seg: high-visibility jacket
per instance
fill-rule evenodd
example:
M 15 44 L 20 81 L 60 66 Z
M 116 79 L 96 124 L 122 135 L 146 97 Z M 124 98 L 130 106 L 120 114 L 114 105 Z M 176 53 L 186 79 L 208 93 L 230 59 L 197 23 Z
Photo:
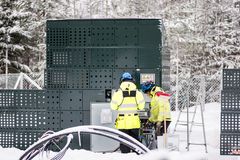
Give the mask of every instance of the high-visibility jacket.
M 152 97 L 150 104 L 150 116 L 149 121 L 152 122 L 161 122 L 165 120 L 167 121 L 171 121 L 170 107 L 170 103 L 169 101 L 170 95 L 167 94 L 162 91 L 160 87 L 154 86 L 156 87 L 153 87 L 150 93 Z
M 136 89 L 136 85 L 132 82 L 128 81 L 123 81 L 125 82 L 122 82 L 119 89 L 113 94 L 111 102 L 111 108 L 118 111 L 118 115 L 116 120 L 115 123 L 115 127 L 118 129 L 135 129 L 140 128 L 140 120 L 139 115 L 137 111 L 143 109 L 145 105 L 145 101 L 142 93 Z

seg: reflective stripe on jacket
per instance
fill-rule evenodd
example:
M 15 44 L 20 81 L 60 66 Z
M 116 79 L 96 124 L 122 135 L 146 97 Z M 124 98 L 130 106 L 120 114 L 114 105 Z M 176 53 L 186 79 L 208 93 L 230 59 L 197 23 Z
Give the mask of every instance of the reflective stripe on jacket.
M 111 102 L 111 108 L 114 110 L 118 110 L 118 116 L 116 120 L 115 127 L 118 129 L 129 129 L 140 128 L 140 119 L 137 111 L 143 109 L 145 105 L 145 101 L 143 96 L 141 92 L 140 92 L 136 89 L 136 85 L 132 82 L 126 81 L 121 83 L 120 88 L 113 94 Z
M 170 121 L 171 121 L 171 113 L 169 99 L 166 98 L 161 96 L 161 94 L 156 94 L 161 91 L 160 87 L 154 87 L 151 92 L 151 93 L 153 96 L 150 103 L 151 108 L 150 111 L 150 116 L 149 121 L 154 122 L 161 122 L 165 120 Z

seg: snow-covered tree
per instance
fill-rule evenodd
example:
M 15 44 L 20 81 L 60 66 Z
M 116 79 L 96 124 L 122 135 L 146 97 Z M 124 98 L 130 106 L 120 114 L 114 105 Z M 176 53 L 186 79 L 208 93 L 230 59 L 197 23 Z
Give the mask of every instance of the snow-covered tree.
M 0 73 L 1 73 L 5 72 L 6 64 L 8 64 L 9 72 L 17 72 L 21 71 L 26 72 L 31 72 L 30 68 L 28 67 L 29 63 L 29 52 L 32 48 L 32 44 L 31 41 L 32 35 L 24 26 L 27 18 L 30 16 L 30 12 L 26 12 L 21 9 L 22 2 L 21 1 L 11 0 L 3 0 L 1 1 L 0 2 Z

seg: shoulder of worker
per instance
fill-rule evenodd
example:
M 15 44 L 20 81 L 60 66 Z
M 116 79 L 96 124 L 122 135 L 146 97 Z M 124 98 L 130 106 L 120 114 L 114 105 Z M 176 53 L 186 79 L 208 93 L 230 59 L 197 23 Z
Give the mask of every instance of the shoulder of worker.
M 125 81 L 120 84 L 120 89 L 125 90 L 136 90 L 137 89 L 135 83 L 132 81 Z
M 157 88 L 156 89 L 155 96 L 159 96 L 157 97 L 161 96 L 165 96 L 170 97 L 171 95 L 167 93 L 159 87 Z
M 155 87 L 155 92 L 161 92 L 159 91 L 164 92 L 164 91 L 161 87 L 157 86 Z

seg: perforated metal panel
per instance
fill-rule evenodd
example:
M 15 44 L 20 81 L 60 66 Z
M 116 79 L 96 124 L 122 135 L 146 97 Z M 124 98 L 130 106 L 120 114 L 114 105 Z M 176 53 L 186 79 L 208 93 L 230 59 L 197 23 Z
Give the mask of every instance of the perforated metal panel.
M 220 154 L 223 155 L 239 155 L 240 147 L 240 129 L 239 131 L 240 123 L 240 90 L 239 92 L 240 86 L 240 70 L 234 69 L 224 69 L 223 72 L 223 89 L 221 93 L 221 131 L 220 150 Z
M 0 95 L 0 107 L 1 111 L 3 109 L 15 109 L 15 100 L 14 91 L 10 90 L 1 90 Z
M 47 47 L 59 47 L 68 46 L 69 43 L 68 38 L 69 30 L 68 21 L 51 21 L 51 23 L 48 23 L 47 21 Z
M 69 110 L 67 111 L 74 110 L 82 110 L 83 108 L 83 104 L 82 91 L 78 90 L 61 90 L 60 93 L 60 109 L 63 110 Z
M 45 103 L 43 107 L 42 105 L 42 108 L 46 108 L 48 110 L 59 110 L 60 108 L 60 95 L 59 90 L 46 90 L 45 95 Z
M 67 88 L 70 89 L 88 89 L 90 85 L 89 81 L 90 77 L 90 74 L 88 69 L 71 69 L 67 70 L 68 75 L 67 78 Z
M 3 130 L 10 129 L 14 129 L 15 127 L 15 111 L 11 111 L 5 110 L 7 111 L 1 110 L 0 113 L 0 129 Z
M 7 148 L 14 147 L 15 142 L 14 135 L 15 135 L 13 130 L 9 131 L 1 131 L 0 129 L 0 143 L 1 147 Z
M 47 120 L 48 116 L 47 118 L 47 111 L 45 110 L 41 110 L 43 111 L 38 111 L 38 125 L 37 129 L 42 131 L 46 131 L 47 129 L 47 125 L 48 121 Z
M 70 21 L 69 28 L 69 46 L 90 46 L 91 44 L 91 22 L 89 21 Z
M 67 68 L 86 69 L 89 73 L 93 69 L 124 69 L 133 70 L 139 68 L 157 69 L 156 68 L 161 69 L 161 55 L 162 43 L 161 36 L 163 31 L 161 21 L 156 19 L 112 19 L 100 19 L 96 20 L 64 20 L 68 29 L 68 34 L 67 34 L 69 42 L 68 46 L 62 46 L 57 48 L 51 46 L 47 47 L 49 51 L 54 51 L 59 50 L 59 56 L 54 56 L 57 62 L 63 64 L 62 66 L 52 65 L 52 67 L 47 69 L 47 79 L 45 80 L 46 88 L 51 89 L 57 88 L 66 89 L 90 89 L 97 88 L 99 89 L 109 87 L 100 81 L 96 81 L 95 76 L 93 79 L 89 78 L 90 86 L 86 85 L 88 82 L 84 83 L 80 80 L 86 81 L 85 76 L 80 78 L 73 76 L 79 72 L 75 69 L 72 74 L 67 74 L 67 79 L 66 81 L 66 73 L 58 72 L 54 69 L 66 70 L 69 73 Z M 55 25 L 57 29 L 62 27 L 57 26 L 57 24 L 63 25 L 62 21 L 48 21 L 48 26 L 51 30 Z M 50 56 L 49 60 L 53 58 L 52 52 L 49 52 Z M 150 61 L 145 61 L 150 57 L 155 57 Z M 48 36 L 53 36 L 55 35 L 49 32 Z M 116 83 L 113 79 L 112 83 Z M 64 84 L 67 82 L 67 86 Z M 98 86 L 102 84 L 104 86 Z
M 117 49 L 115 52 L 115 68 L 138 68 L 138 49 L 134 48 L 125 48 L 123 49 Z
M 45 82 L 46 88 L 53 89 L 63 88 L 67 88 L 67 73 L 65 69 L 47 69 L 49 70 L 45 70 Z
M 225 113 L 221 113 L 221 129 L 222 133 L 240 133 L 240 112 L 228 112 L 230 113 L 223 112 Z
M 240 89 L 240 69 L 223 69 L 223 87 L 224 91 L 226 89 L 233 89 L 237 90 Z
M 37 109 L 37 104 L 38 92 L 36 91 L 20 90 L 16 90 L 15 93 L 15 101 L 16 109 Z
M 239 155 L 240 143 L 240 135 L 238 134 L 231 134 L 227 133 L 229 134 L 221 134 L 220 143 L 220 154 L 223 155 Z
M 60 111 L 47 111 L 46 116 L 46 126 L 47 130 L 59 131 L 60 129 L 60 122 L 61 124 L 60 119 Z
M 128 24 L 123 23 L 121 27 L 121 25 L 117 26 L 115 32 L 116 36 L 115 40 L 116 38 L 116 45 L 119 46 L 138 46 L 139 42 L 139 34 L 138 30 L 139 28 L 137 24 L 132 24 L 133 26 L 132 25 L 131 27 L 131 23 L 127 25 Z
M 91 54 L 91 68 L 113 68 L 114 66 L 114 60 L 115 62 L 114 53 L 115 52 L 113 48 L 93 48 Z
M 110 69 L 91 69 L 90 72 L 90 88 L 95 89 L 112 88 L 112 70 Z
M 141 46 L 155 48 L 161 47 L 162 42 L 160 41 L 162 41 L 162 37 L 160 29 L 160 26 L 158 25 L 151 25 L 147 24 L 149 25 L 143 25 L 140 27 L 139 28 L 139 43 Z
M 93 102 L 100 102 L 105 101 L 105 90 L 83 90 L 83 110 L 88 111 L 89 113 L 90 107 L 90 103 Z M 91 118 L 89 117 L 88 117 L 89 119 Z
M 89 48 L 72 48 L 70 49 L 69 50 L 69 63 L 68 67 L 75 68 L 89 68 L 91 63 L 91 49 Z
M 52 49 L 47 49 L 47 66 L 48 68 L 55 67 L 65 67 L 69 65 L 70 63 L 69 59 L 70 60 L 68 52 L 68 50 L 64 48 L 50 48 Z
M 33 129 L 37 130 L 38 128 L 38 112 L 33 110 L 34 111 L 23 110 L 25 111 L 16 111 L 15 119 L 16 117 L 15 125 L 16 129 L 27 130 L 35 130 Z
M 13 145 L 17 148 L 21 149 L 25 149 L 38 140 L 40 136 L 40 132 L 32 131 L 16 131 L 15 134 L 14 139 L 15 145 Z
M 143 48 L 139 49 L 139 68 L 145 69 L 148 68 L 159 68 L 161 69 L 162 64 L 161 60 L 162 62 L 161 55 L 161 48 Z
M 91 39 L 91 45 L 97 47 L 101 47 L 114 46 L 115 44 L 115 33 L 114 35 L 115 29 L 115 23 L 114 21 L 104 20 L 94 20 L 93 22 L 92 20 L 92 24 L 91 28 L 92 32 Z
M 46 103 L 46 96 L 47 90 L 41 90 L 38 92 L 37 101 L 37 108 L 42 111 L 47 109 L 47 106 L 45 105 Z
M 90 125 L 90 111 L 83 111 L 83 124 L 86 125 Z
M 61 129 L 63 129 L 76 126 L 83 125 L 83 112 L 81 111 L 61 111 Z
M 222 111 L 239 111 L 240 109 L 240 91 L 238 90 L 223 90 L 221 93 L 221 105 Z

